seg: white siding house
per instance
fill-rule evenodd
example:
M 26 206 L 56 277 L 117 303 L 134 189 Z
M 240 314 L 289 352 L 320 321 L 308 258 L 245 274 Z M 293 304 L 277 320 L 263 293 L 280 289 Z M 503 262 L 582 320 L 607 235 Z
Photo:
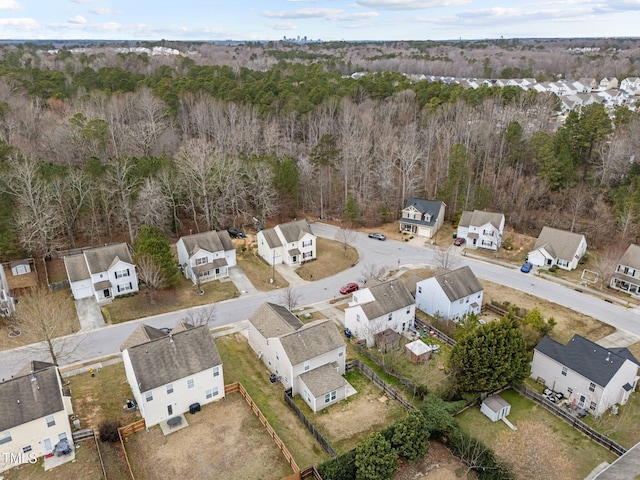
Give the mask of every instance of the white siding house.
M 632 243 L 627 249 L 621 258 L 615 272 L 612 277 L 610 285 L 611 287 L 628 293 L 636 297 L 640 297 L 640 247 Z
M 493 251 L 497 251 L 501 245 L 505 222 L 505 218 L 503 214 L 477 210 L 472 211 L 464 211 L 458 224 L 457 233 L 457 237 L 465 239 L 466 246 L 474 249 L 481 248 Z
M 0 383 L 0 457 L 0 473 L 21 464 L 29 462 L 52 453 L 59 441 L 66 439 L 73 446 L 69 415 L 73 413 L 69 396 L 64 395 L 69 392 L 64 390 L 58 369 L 55 365 L 44 362 L 32 362 L 29 368 L 9 380 Z M 65 460 L 73 460 L 76 452 L 72 451 Z
M 358 338 L 366 340 L 368 346 L 374 345 L 374 336 L 388 329 L 392 330 L 399 334 L 409 330 L 413 329 L 415 317 L 415 300 L 405 285 L 399 280 L 392 280 L 353 292 L 352 300 L 345 310 L 345 326 Z
M 179 264 L 182 273 L 195 284 L 228 277 L 230 267 L 236 266 L 236 252 L 232 241 L 227 231 L 210 231 L 181 237 L 176 244 Z
M 259 255 L 270 265 L 275 265 L 283 263 L 291 267 L 316 259 L 316 236 L 312 233 L 311 228 L 306 220 L 300 220 L 278 225 L 273 228 L 261 230 L 257 235 L 258 251 Z
M 299 394 L 314 412 L 346 397 L 349 385 L 343 377 L 345 370 L 346 343 L 331 320 L 320 320 L 304 324 L 283 306 L 265 302 L 250 317 L 248 334 L 249 344 L 270 371 L 274 373 L 286 390 L 291 389 L 291 397 Z
M 121 243 L 84 250 L 81 254 L 63 257 L 73 296 L 77 300 L 94 296 L 98 302 L 107 301 L 117 296 L 138 292 L 138 280 L 135 268 L 127 244 Z
M 483 288 L 470 268 L 466 266 L 456 270 L 443 273 L 421 281 L 416 284 L 416 307 L 431 316 L 438 315 L 442 318 L 458 322 L 466 314 L 479 314 L 482 306 Z
M 421 199 L 412 197 L 408 199 L 404 208 L 401 213 L 400 226 L 401 231 L 410 233 L 417 236 L 422 236 L 428 238 L 432 238 L 441 227 L 444 221 L 445 211 L 445 204 L 440 201 Z
M 148 326 L 143 326 L 147 332 L 134 332 L 123 349 L 122 353 L 126 376 L 145 422 L 147 428 L 189 411 L 190 406 L 196 404 L 203 405 L 224 398 L 225 394 L 222 362 L 207 326 L 193 327 L 183 322 L 183 328 L 175 328 L 169 335 Z M 146 337 L 153 338 L 143 343 L 134 345 L 136 338 Z
M 584 235 L 544 226 L 536 242 L 532 251 L 530 251 L 527 258 L 529 262 L 538 267 L 549 267 L 556 265 L 560 268 L 567 270 L 574 270 L 578 265 L 579 261 L 585 253 L 587 248 L 587 243 Z
M 576 334 L 565 346 L 545 336 L 535 348 L 531 368 L 531 377 L 544 383 L 548 388 L 564 394 L 572 404 L 585 409 L 597 417 L 615 404 L 624 405 L 637 386 L 639 361 L 625 348 L 605 348 Z

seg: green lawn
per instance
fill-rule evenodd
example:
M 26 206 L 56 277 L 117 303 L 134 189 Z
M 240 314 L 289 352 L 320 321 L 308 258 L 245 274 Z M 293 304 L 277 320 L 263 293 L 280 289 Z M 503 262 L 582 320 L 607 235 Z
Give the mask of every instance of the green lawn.
M 540 475 L 547 474 L 546 478 L 583 479 L 600 463 L 614 461 L 617 456 L 586 437 L 566 423 L 539 406 L 510 389 L 499 394 L 511 405 L 511 412 L 508 417 L 509 421 L 524 432 L 538 432 L 535 436 L 531 435 L 527 438 L 518 437 L 518 432 L 513 432 L 501 421 L 493 423 L 481 413 L 478 407 L 470 407 L 456 417 L 463 429 L 469 432 L 491 448 L 501 453 L 498 458 L 515 462 L 516 470 L 523 469 L 523 465 L 535 458 L 538 450 L 543 463 L 539 466 L 541 472 L 530 470 L 528 476 L 520 476 L 523 480 L 536 478 Z M 523 456 L 522 448 L 528 451 Z M 509 450 L 510 446 L 514 449 L 512 454 Z M 554 471 L 556 465 L 559 471 Z
M 266 418 L 285 444 L 301 468 L 322 463 L 330 458 L 296 416 L 284 402 L 282 385 L 278 383 L 270 384 L 269 379 L 269 371 L 249 346 L 245 337 L 241 333 L 217 338 L 215 342 L 222 358 L 224 375 L 226 384 L 240 382 L 251 396 Z
M 607 436 L 624 447 L 628 449 L 640 442 L 640 430 L 637 425 L 640 425 L 640 393 L 634 391 L 625 405 L 619 407 L 618 414 L 614 415 L 610 410 L 606 412 L 597 419 L 589 415 L 584 420 L 587 424 L 601 433 Z

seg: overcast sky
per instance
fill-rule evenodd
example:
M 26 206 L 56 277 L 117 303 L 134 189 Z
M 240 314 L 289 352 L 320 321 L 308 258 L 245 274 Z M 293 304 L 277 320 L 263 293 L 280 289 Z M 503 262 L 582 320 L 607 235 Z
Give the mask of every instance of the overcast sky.
M 316 40 L 421 40 L 550 37 L 611 37 L 640 36 L 640 0 L 369 0 L 57 0 L 0 0 L 0 39 L 219 40 L 274 40 L 301 36 Z

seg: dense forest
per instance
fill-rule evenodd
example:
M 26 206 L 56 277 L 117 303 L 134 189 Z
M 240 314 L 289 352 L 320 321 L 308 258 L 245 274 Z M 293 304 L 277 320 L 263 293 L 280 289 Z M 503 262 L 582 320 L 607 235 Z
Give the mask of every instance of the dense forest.
M 545 224 L 585 233 L 591 245 L 636 241 L 640 211 L 640 170 L 636 161 L 640 147 L 640 116 L 623 106 L 612 115 L 598 104 L 571 113 L 563 123 L 556 122 L 557 97 L 509 87 L 468 89 L 439 82 L 411 82 L 404 73 L 543 78 L 598 76 L 637 76 L 640 71 L 640 42 L 634 40 L 598 40 L 458 42 L 324 43 L 299 45 L 276 42 L 231 45 L 158 43 L 182 51 L 180 55 L 151 56 L 145 53 L 114 51 L 112 46 L 72 51 L 60 45 L 2 45 L 0 53 L 0 259 L 47 254 L 56 249 L 96 244 L 117 239 L 131 241 L 141 225 L 154 225 L 174 234 L 244 225 L 256 218 L 263 224 L 299 216 L 340 219 L 354 225 L 370 225 L 396 219 L 408 196 L 437 198 L 448 203 L 447 218 L 456 223 L 463 209 L 484 208 L 503 212 L 516 231 L 534 234 Z M 347 76 L 356 71 L 371 72 L 356 79 Z M 591 49 L 576 54 L 575 48 Z

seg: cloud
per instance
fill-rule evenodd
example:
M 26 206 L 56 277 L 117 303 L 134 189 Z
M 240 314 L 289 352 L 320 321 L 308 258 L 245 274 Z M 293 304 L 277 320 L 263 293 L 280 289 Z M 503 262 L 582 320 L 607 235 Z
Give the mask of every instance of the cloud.
M 412 10 L 433 8 L 440 7 L 445 7 L 457 5 L 462 5 L 470 3 L 473 0 L 356 0 L 356 4 L 363 7 L 387 10 Z
M 31 18 L 9 18 L 1 19 L 0 17 L 0 27 L 11 28 L 16 30 L 20 30 L 29 31 L 36 30 L 40 28 L 40 26 L 37 21 Z
M 85 24 L 87 23 L 86 19 L 82 16 L 80 15 L 76 15 L 76 16 L 68 20 L 69 23 L 74 24 Z
M 84 4 L 89 3 L 92 1 L 90 0 L 71 0 L 75 3 Z
M 16 11 L 21 9 L 20 5 L 14 0 L 0 0 L 0 10 L 7 10 Z
M 297 27 L 298 28 L 296 24 L 292 22 L 280 22 L 272 24 L 268 24 L 266 25 L 276 30 L 297 30 Z
M 96 15 L 105 15 L 122 14 L 122 11 L 110 9 L 93 8 L 95 9 L 90 9 L 90 12 Z
M 319 18 L 334 21 L 345 21 L 362 20 L 375 17 L 379 14 L 375 12 L 355 13 L 347 13 L 340 9 L 330 9 L 309 8 L 305 9 L 302 9 L 290 11 L 266 11 L 262 12 L 262 15 L 269 18 L 292 19 L 302 19 Z

